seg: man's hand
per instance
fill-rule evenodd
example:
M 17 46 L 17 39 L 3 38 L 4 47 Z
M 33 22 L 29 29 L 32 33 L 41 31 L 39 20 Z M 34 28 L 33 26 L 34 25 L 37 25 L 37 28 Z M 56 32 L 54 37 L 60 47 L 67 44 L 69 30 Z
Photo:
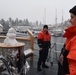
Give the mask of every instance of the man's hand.
M 63 64 L 64 57 L 62 53 L 59 58 L 60 59 L 58 59 L 61 64 L 62 66 Z
M 42 48 L 39 49 L 42 50 Z

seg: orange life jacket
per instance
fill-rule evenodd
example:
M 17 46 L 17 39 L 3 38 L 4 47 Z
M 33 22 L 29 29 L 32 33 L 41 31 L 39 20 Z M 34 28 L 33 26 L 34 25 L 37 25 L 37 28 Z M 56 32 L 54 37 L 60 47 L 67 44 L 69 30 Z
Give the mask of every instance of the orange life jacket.
M 50 32 L 49 34 L 49 31 L 47 35 L 46 33 L 43 29 L 38 35 L 38 39 L 41 39 L 43 41 L 50 41 L 51 37 Z
M 51 43 L 50 42 L 51 36 L 49 32 L 47 34 L 43 29 L 38 35 L 38 46 L 41 48 L 50 48 Z

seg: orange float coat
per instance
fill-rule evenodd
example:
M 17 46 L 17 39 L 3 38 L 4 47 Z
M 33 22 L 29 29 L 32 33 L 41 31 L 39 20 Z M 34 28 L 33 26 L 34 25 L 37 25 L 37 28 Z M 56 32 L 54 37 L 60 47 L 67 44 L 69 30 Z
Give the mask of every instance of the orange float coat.
M 69 27 L 64 31 L 66 31 L 64 35 L 62 36 L 65 37 L 66 37 L 66 43 L 65 41 L 66 46 L 66 50 L 70 51 L 69 52 L 67 56 L 68 61 L 69 65 L 69 69 L 70 75 L 76 75 L 76 25 L 74 25 Z
M 44 28 L 38 35 L 37 42 L 38 40 L 38 45 L 40 50 L 39 51 L 39 57 L 37 65 L 37 68 L 40 68 L 42 66 L 40 65 L 44 66 L 47 58 L 49 49 L 51 45 L 50 39 L 51 41 L 51 36 L 49 32 L 48 31 L 44 31 Z

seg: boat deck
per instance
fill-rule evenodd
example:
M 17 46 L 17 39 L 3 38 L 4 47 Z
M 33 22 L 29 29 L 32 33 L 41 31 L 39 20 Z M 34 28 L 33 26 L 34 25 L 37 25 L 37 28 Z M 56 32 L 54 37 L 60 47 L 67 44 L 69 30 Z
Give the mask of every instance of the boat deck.
M 58 66 L 59 65 L 55 64 L 52 65 L 48 62 L 45 63 L 49 66 L 49 69 L 42 69 L 42 71 L 38 72 L 37 69 L 37 62 L 35 61 L 29 61 L 30 69 L 26 75 L 57 75 L 57 72 Z
M 34 46 L 36 47 L 34 49 L 36 49 L 34 50 L 34 58 L 33 61 L 30 61 L 27 59 L 28 62 L 30 66 L 30 69 L 29 72 L 26 75 L 57 75 L 57 71 L 58 71 L 58 64 L 57 64 L 57 59 L 58 59 L 60 53 L 60 51 L 62 47 L 64 45 L 60 43 L 59 44 L 53 43 L 51 45 L 52 46 L 51 48 L 53 48 L 50 50 L 55 51 L 53 53 L 51 52 L 53 55 L 52 56 L 53 56 L 53 59 L 51 60 L 51 57 L 49 57 L 49 60 L 47 60 L 46 64 L 49 66 L 49 69 L 42 69 L 42 71 L 39 72 L 37 71 L 37 61 L 38 61 L 38 56 L 39 56 L 39 53 L 38 52 L 40 51 L 38 49 L 37 43 L 35 42 L 35 45 Z M 51 65 L 51 61 L 53 61 L 53 65 Z M 50 53 L 50 52 L 49 52 Z M 51 54 L 50 54 L 51 55 Z

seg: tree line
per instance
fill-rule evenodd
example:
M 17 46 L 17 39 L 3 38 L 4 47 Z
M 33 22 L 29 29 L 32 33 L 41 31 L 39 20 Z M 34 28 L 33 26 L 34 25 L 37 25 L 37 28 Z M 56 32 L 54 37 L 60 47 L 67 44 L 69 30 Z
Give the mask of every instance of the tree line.
M 1 18 L 0 23 L 3 27 L 3 31 L 7 31 L 10 27 L 17 26 L 22 26 L 20 25 L 25 26 L 31 26 L 32 24 L 32 22 L 29 22 L 28 19 L 21 20 L 20 18 L 20 21 L 17 17 L 14 21 L 11 17 L 7 20 L 2 19 Z M 36 21 L 35 24 L 38 25 L 38 21 Z

